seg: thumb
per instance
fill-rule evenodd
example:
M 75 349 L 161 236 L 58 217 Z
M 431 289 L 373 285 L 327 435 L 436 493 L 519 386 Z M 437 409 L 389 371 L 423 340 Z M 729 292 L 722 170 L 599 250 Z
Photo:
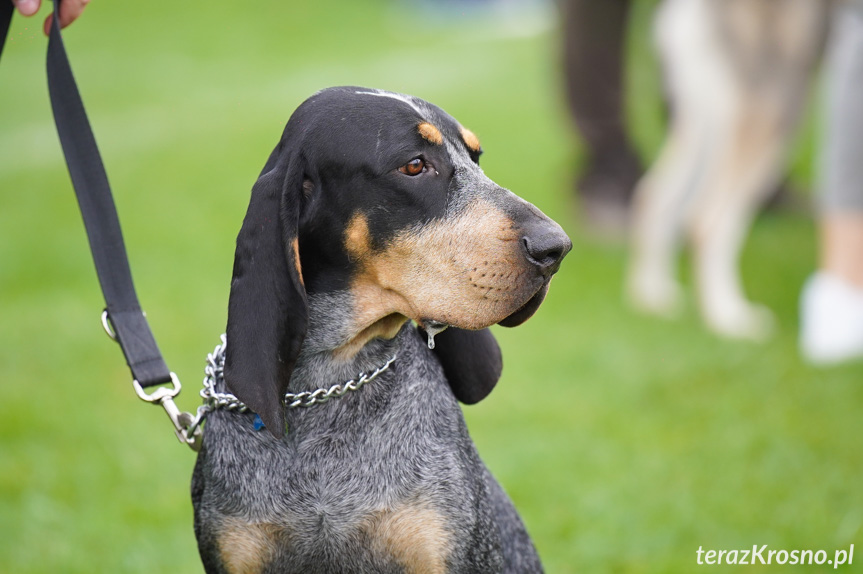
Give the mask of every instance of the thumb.
M 26 16 L 31 16 L 37 13 L 40 7 L 41 0 L 12 0 L 21 15 Z

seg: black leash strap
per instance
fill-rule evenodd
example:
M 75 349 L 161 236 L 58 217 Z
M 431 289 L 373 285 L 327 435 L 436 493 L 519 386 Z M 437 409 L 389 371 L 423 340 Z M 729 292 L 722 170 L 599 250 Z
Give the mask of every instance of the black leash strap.
M 168 368 L 159 350 L 136 295 L 118 217 L 106 173 L 63 44 L 59 22 L 60 0 L 53 0 L 54 7 L 47 52 L 47 74 L 50 99 L 61 144 L 82 215 L 101 288 L 106 302 L 106 312 L 113 331 L 112 337 L 119 343 L 132 373 L 136 392 L 142 399 L 164 406 L 175 425 L 180 440 L 191 445 L 191 439 L 185 435 L 192 417 L 187 413 L 180 413 L 171 400 L 180 390 L 179 381 Z M 10 0 L 0 0 L 0 55 L 6 39 L 14 8 Z M 144 393 L 144 388 L 171 382 L 174 388 L 161 387 L 151 394 Z
M 8 32 L 14 8 L 10 0 L 6 5 L 0 6 L 0 55 L 2 55 L 2 51 Z

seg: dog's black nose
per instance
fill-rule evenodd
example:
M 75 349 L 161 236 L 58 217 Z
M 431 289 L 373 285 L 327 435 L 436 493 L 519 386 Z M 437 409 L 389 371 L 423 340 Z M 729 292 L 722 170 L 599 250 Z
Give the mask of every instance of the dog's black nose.
M 558 271 L 561 262 L 572 247 L 571 241 L 561 228 L 555 224 L 554 226 L 546 226 L 532 229 L 530 233 L 525 234 L 522 239 L 527 258 L 539 271 L 543 276 L 549 277 Z

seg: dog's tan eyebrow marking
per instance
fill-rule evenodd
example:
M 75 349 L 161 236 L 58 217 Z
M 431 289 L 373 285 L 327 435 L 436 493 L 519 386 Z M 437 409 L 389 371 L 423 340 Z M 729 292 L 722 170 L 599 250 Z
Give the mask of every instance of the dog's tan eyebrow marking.
M 460 126 L 460 133 L 462 138 L 464 142 L 471 151 L 478 152 L 480 151 L 481 147 L 479 140 L 473 132 L 462 126 Z
M 426 140 L 436 145 L 441 145 L 443 142 L 443 138 L 439 128 L 428 122 L 421 122 L 417 128 L 420 135 Z

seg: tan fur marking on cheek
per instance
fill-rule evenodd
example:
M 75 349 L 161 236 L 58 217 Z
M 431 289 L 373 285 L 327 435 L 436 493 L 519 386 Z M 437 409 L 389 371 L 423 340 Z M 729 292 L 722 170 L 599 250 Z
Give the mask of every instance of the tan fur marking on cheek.
M 460 133 L 463 140 L 469 149 L 475 152 L 480 151 L 481 146 L 478 137 L 471 131 L 461 125 L 460 129 Z
M 363 273 L 353 285 L 359 317 L 364 313 L 399 312 L 415 320 L 430 318 L 464 328 L 480 329 L 499 321 L 516 310 L 540 285 L 527 279 L 528 263 L 520 247 L 518 231 L 510 218 L 486 202 L 478 201 L 456 218 L 441 220 L 418 229 L 400 233 L 382 252 L 377 252 L 365 262 Z M 392 305 L 388 309 L 381 305 Z
M 279 547 L 286 544 L 287 534 L 283 528 L 277 525 L 264 523 L 250 523 L 237 518 L 226 518 L 222 524 L 218 538 L 218 544 L 221 559 L 226 570 L 232 574 L 258 574 L 268 564 L 273 560 Z
M 299 253 L 298 242 L 298 238 L 294 238 L 292 242 L 293 253 L 294 257 L 294 263 L 301 283 L 304 287 L 304 280 L 302 272 L 302 268 Z
M 443 138 L 439 129 L 431 123 L 423 122 L 418 125 L 418 131 L 421 136 L 428 141 L 436 145 L 441 145 L 443 142 Z
M 357 334 L 390 314 L 397 313 L 416 321 L 431 319 L 464 329 L 481 329 L 500 321 L 514 312 L 539 290 L 543 281 L 524 255 L 518 226 L 506 215 L 487 201 L 477 200 L 456 216 L 435 221 L 397 234 L 384 248 L 377 250 L 355 248 L 352 252 L 362 256 L 357 273 L 352 279 L 350 288 L 353 301 L 352 318 L 352 332 Z M 364 226 L 358 223 L 351 226 L 354 236 L 363 237 Z M 362 240 L 347 243 L 366 245 Z
M 446 562 L 451 550 L 451 534 L 446 528 L 445 520 L 438 512 L 424 504 L 415 504 L 377 513 L 366 522 L 365 529 L 370 537 L 375 551 L 393 557 L 409 574 L 443 574 L 447 568 Z
M 348 254 L 355 260 L 361 261 L 367 258 L 371 250 L 371 245 L 367 219 L 362 214 L 358 213 L 351 218 L 345 232 L 345 247 Z

